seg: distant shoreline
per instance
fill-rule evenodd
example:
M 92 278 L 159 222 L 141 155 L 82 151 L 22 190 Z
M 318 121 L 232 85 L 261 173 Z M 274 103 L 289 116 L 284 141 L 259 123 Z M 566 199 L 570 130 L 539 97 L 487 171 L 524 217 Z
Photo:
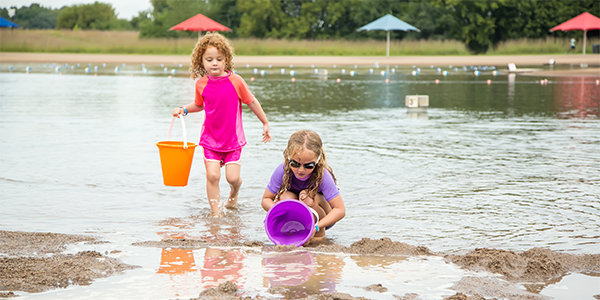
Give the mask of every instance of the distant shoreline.
M 451 66 L 476 65 L 495 66 L 499 69 L 505 69 L 508 63 L 514 63 L 518 66 L 541 66 L 549 64 L 552 58 L 556 64 L 567 64 L 578 66 L 572 70 L 554 71 L 544 71 L 528 74 L 532 75 L 549 76 L 557 75 L 564 76 L 600 76 L 600 55 L 594 54 L 587 55 L 528 55 L 500 56 L 483 55 L 473 56 L 395 56 L 391 57 L 379 56 L 234 56 L 234 62 L 237 68 L 248 65 L 252 67 L 265 67 L 269 65 L 276 67 L 287 67 L 291 65 L 299 67 L 306 67 L 313 66 L 317 67 L 348 66 L 365 66 L 377 64 L 381 65 L 418 66 L 438 66 L 443 68 Z M 113 54 L 80 54 L 58 53 L 30 53 L 0 52 L 0 63 L 86 63 L 99 64 L 103 63 L 112 64 L 144 64 L 148 65 L 171 64 L 179 64 L 188 65 L 190 61 L 190 55 L 135 55 Z M 580 64 L 587 64 L 590 68 L 581 68 Z

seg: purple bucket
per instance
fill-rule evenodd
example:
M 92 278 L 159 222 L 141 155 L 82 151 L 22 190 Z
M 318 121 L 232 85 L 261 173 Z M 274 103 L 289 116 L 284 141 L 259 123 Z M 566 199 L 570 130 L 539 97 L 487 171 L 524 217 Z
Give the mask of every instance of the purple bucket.
M 313 212 L 316 216 L 316 212 L 301 201 L 293 199 L 289 199 L 279 201 L 268 211 L 264 221 L 265 230 L 269 239 L 277 245 L 294 245 L 298 247 L 302 245 L 309 240 L 314 230 L 316 222 L 313 217 Z

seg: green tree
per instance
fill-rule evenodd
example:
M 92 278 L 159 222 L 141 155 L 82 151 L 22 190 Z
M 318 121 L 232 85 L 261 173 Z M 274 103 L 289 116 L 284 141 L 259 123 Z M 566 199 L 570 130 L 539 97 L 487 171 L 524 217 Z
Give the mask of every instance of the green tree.
M 499 0 L 480 1 L 460 0 L 447 0 L 450 9 L 454 11 L 457 22 L 458 29 L 455 34 L 455 37 L 464 42 L 469 50 L 477 54 L 486 52 L 493 44 L 493 39 L 496 27 L 496 20 L 495 13 L 500 8 L 501 4 Z
M 240 24 L 238 30 L 238 35 L 241 37 L 257 37 L 261 38 L 266 37 L 281 37 L 280 28 L 289 21 L 288 17 L 284 12 L 282 5 L 282 1 L 278 0 L 239 0 L 237 3 L 237 9 L 241 15 Z
M 2 9 L 2 16 L 18 24 L 24 28 L 29 29 L 45 29 L 54 28 L 55 26 L 59 10 L 54 10 L 41 6 L 36 3 L 34 3 L 29 6 L 23 6 L 20 8 L 12 7 L 15 11 L 15 15 L 11 18 L 9 18 L 7 9 Z
M 104 30 L 119 29 L 123 27 L 127 27 L 122 21 L 118 21 L 114 9 L 111 4 L 96 2 L 92 4 L 86 4 L 63 7 L 58 16 L 56 26 L 57 29 L 72 29 L 76 26 L 79 28 L 84 30 L 89 29 Z

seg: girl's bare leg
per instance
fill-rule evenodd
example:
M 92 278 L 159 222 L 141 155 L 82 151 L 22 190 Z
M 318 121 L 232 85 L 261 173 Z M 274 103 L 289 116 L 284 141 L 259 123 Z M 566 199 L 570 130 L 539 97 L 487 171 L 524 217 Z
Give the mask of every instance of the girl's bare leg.
M 327 203 L 323 195 L 317 194 L 314 199 L 310 197 L 306 194 L 306 189 L 300 192 L 299 198 L 307 205 L 315 210 L 319 216 L 319 219 L 323 219 L 326 215 L 325 209 L 321 206 L 322 201 L 323 202 Z M 326 237 L 324 228 L 320 228 L 319 232 L 316 232 L 313 238 L 309 240 L 309 243 L 321 241 Z M 328 210 L 331 211 L 331 207 L 327 204 Z
M 220 176 L 220 162 L 208 161 L 205 164 L 207 183 L 207 194 L 209 203 L 211 210 L 214 214 L 218 214 L 220 211 L 219 203 L 220 201 L 220 190 L 219 186 Z
M 242 180 L 240 176 L 240 172 L 241 166 L 238 164 L 231 163 L 226 165 L 225 166 L 226 179 L 229 184 L 230 188 L 230 194 L 224 206 L 229 209 L 237 207 L 238 197 L 239 192 L 242 182 Z

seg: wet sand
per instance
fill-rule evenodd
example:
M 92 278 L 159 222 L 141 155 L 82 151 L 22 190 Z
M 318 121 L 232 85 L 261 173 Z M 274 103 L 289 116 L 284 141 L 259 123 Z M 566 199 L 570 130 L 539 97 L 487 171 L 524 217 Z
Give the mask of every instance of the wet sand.
M 376 256 L 392 257 L 433 256 L 443 257 L 446 262 L 454 264 L 466 270 L 481 271 L 502 276 L 465 276 L 451 288 L 456 294 L 445 299 L 490 299 L 497 298 L 518 299 L 549 299 L 538 294 L 545 286 L 560 281 L 563 276 L 576 272 L 600 277 L 600 254 L 573 255 L 535 247 L 522 253 L 497 249 L 479 248 L 464 254 L 445 255 L 434 252 L 423 246 L 415 246 L 391 240 L 388 238 L 376 239 L 363 238 L 347 247 L 335 244 L 325 244 L 303 247 L 304 250 L 321 253 L 344 253 L 353 254 L 366 258 Z M 16 296 L 13 292 L 21 291 L 36 293 L 74 285 L 90 285 L 96 279 L 110 276 L 139 267 L 125 264 L 98 251 L 84 251 L 74 254 L 63 253 L 67 245 L 75 243 L 107 243 L 90 236 L 70 235 L 51 233 L 0 231 L 0 292 L 0 298 L 7 298 Z M 253 241 L 226 243 L 213 243 L 200 240 L 178 239 L 167 239 L 162 241 L 150 241 L 134 243 L 133 246 L 144 247 L 193 249 L 200 249 L 208 247 L 243 247 L 257 253 L 286 252 L 299 249 L 293 246 L 280 246 L 266 245 L 261 242 Z M 229 280 L 215 288 L 203 290 L 196 299 L 252 299 L 249 297 L 238 297 L 238 287 Z M 337 292 L 309 296 L 305 299 L 367 299 Z M 366 290 L 384 292 L 388 289 L 380 283 L 362 287 Z M 418 294 L 410 293 L 403 295 L 393 295 L 398 299 L 420 299 Z M 527 291 L 517 288 L 514 283 L 519 283 L 526 287 Z M 280 299 L 275 295 L 271 298 L 258 296 L 254 299 Z M 286 291 L 274 290 L 274 294 L 281 294 Z
M 355 65 L 364 66 L 377 64 L 382 65 L 416 66 L 483 65 L 493 65 L 500 69 L 506 69 L 509 63 L 515 63 L 517 67 L 522 66 L 540 66 L 547 65 L 552 58 L 556 64 L 577 65 L 573 70 L 559 71 L 544 71 L 540 76 L 600 76 L 600 55 L 594 54 L 587 55 L 527 55 L 501 56 L 484 55 L 480 56 L 395 56 L 391 57 L 375 56 L 234 56 L 234 62 L 237 67 L 246 66 L 257 67 L 271 65 L 275 67 L 287 67 L 291 65 L 301 67 L 309 67 L 313 65 L 317 67 L 344 66 L 351 66 Z M 108 54 L 78 54 L 44 53 L 24 53 L 0 52 L 0 62 L 5 63 L 86 63 L 99 64 L 103 63 L 112 64 L 144 64 L 148 65 L 171 64 L 179 64 L 188 65 L 190 61 L 190 55 L 138 55 Z M 580 64 L 587 64 L 590 68 L 580 68 Z

